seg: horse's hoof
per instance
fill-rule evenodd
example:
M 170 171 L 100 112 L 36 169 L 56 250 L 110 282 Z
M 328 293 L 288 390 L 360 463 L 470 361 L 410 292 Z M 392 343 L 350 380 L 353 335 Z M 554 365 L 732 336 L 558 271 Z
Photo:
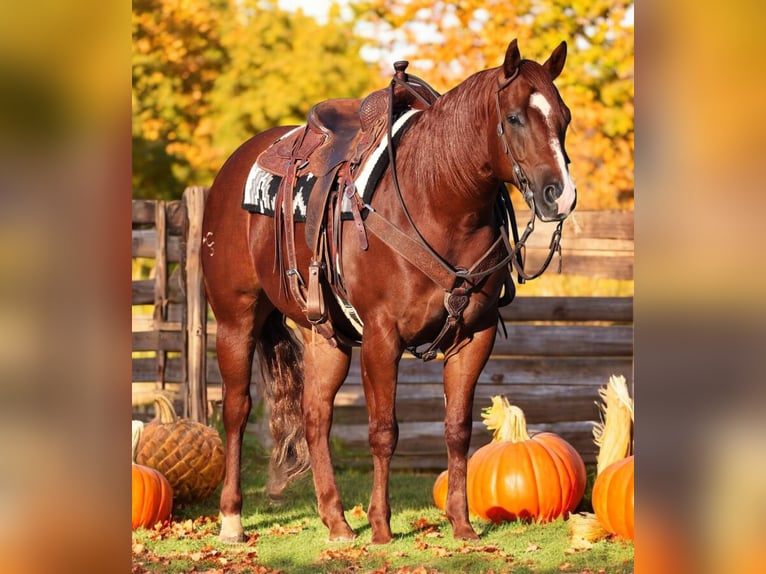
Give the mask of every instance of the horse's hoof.
M 377 545 L 381 545 L 390 543 L 394 537 L 389 533 L 385 533 L 378 535 L 373 535 L 372 540 L 372 544 Z
M 220 542 L 228 544 L 237 544 L 245 542 L 245 536 L 243 532 L 242 534 L 238 535 L 226 535 L 221 534 L 218 538 Z
M 356 537 L 355 533 L 354 535 L 350 536 L 344 536 L 330 537 L 327 542 L 334 543 L 349 543 L 355 541 Z
M 219 540 L 225 543 L 230 543 L 232 544 L 244 542 L 245 538 L 244 530 L 242 526 L 240 514 L 230 515 L 231 516 L 220 515 L 221 526 L 219 536 Z
M 346 526 L 345 528 L 339 528 L 337 532 L 331 532 L 329 536 L 329 542 L 351 542 L 356 539 L 356 535 L 353 530 Z
M 475 541 L 480 539 L 478 535 L 471 528 L 470 530 L 458 531 L 454 532 L 453 537 L 458 540 Z

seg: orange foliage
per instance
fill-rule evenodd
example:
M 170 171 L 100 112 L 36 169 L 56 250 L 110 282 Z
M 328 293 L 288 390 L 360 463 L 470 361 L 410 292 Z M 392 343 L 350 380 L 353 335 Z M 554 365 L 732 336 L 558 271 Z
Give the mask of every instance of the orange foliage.
M 410 59 L 410 72 L 429 80 L 439 91 L 444 91 L 475 71 L 500 64 L 507 44 L 513 37 L 518 38 L 523 57 L 542 61 L 561 40 L 568 41 L 569 55 L 564 71 L 557 81 L 562 96 L 574 113 L 566 144 L 573 177 L 578 186 L 578 207 L 582 209 L 633 209 L 634 134 L 633 121 L 633 26 L 631 1 L 579 0 L 568 1 L 558 0 L 464 0 L 459 3 L 428 0 L 369 0 L 358 5 L 358 13 L 370 26 L 370 44 L 397 59 Z M 387 74 L 391 64 L 385 58 Z

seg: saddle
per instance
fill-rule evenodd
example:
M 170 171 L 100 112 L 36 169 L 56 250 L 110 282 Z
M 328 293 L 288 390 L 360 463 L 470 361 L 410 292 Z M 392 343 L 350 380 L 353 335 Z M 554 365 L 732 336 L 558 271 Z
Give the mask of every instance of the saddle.
M 359 168 L 387 133 L 391 121 L 406 110 L 425 110 L 437 99 L 438 93 L 420 79 L 405 73 L 407 62 L 394 63 L 395 75 L 391 87 L 378 90 L 361 99 L 350 98 L 332 99 L 318 103 L 309 111 L 305 126 L 276 141 L 257 158 L 258 165 L 282 179 L 275 203 L 275 226 L 280 268 L 286 274 L 290 290 L 309 320 L 321 334 L 334 343 L 338 336 L 328 319 L 321 278 L 330 275 L 329 287 L 345 301 L 342 274 L 336 266 L 340 249 L 340 195 L 350 200 L 352 214 L 362 250 L 367 250 L 366 232 L 361 215 L 361 201 L 355 192 L 354 178 Z M 312 252 L 307 288 L 297 267 L 294 242 L 293 193 L 297 179 L 310 174 L 316 179 L 306 207 L 305 239 Z M 282 261 L 282 234 L 284 236 L 288 268 Z

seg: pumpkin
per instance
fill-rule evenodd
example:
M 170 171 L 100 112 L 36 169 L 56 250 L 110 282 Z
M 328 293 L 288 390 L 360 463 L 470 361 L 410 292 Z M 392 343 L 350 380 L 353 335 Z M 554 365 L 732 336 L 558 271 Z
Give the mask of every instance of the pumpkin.
M 634 536 L 634 456 L 630 456 L 612 463 L 598 474 L 592 490 L 592 504 L 596 515 L 603 526 L 607 531 L 623 538 L 633 540 Z
M 447 482 L 448 471 L 444 470 L 436 479 L 432 490 L 432 494 L 435 505 L 441 510 L 445 510 L 446 503 L 448 480 Z
M 134 530 L 140 527 L 149 528 L 160 522 L 168 519 L 172 510 L 173 492 L 167 479 L 158 471 L 149 467 L 133 463 L 132 462 L 132 529 Z M 132 428 L 132 458 L 135 458 L 136 447 L 144 425 L 139 421 L 133 421 Z
M 177 501 L 188 501 L 201 500 L 210 496 L 223 479 L 224 473 L 224 454 L 222 442 L 217 431 L 211 427 L 195 421 L 177 417 L 170 400 L 166 395 L 158 394 L 153 398 L 158 412 L 156 419 L 145 425 L 137 449 L 136 462 L 158 470 L 168 479 Z
M 525 416 L 521 409 L 510 404 L 505 397 L 492 397 L 492 405 L 482 413 L 486 427 L 495 431 L 492 442 L 478 449 L 467 462 L 467 494 L 469 511 L 483 518 L 498 522 L 517 519 L 532 520 L 542 523 L 567 515 L 577 507 L 584 493 L 586 482 L 585 464 L 577 451 L 566 441 L 555 433 L 543 432 L 530 436 L 527 430 Z
M 172 488 L 167 479 L 158 471 L 152 468 L 134 463 L 132 467 L 132 529 L 134 530 L 140 527 L 150 528 L 157 523 L 168 519 L 171 513 L 173 496 Z
M 598 391 L 602 401 L 601 407 L 603 421 L 594 427 L 594 440 L 599 449 L 597 460 L 597 475 L 593 488 L 591 499 L 595 515 L 606 531 L 632 541 L 634 537 L 634 456 L 630 455 L 632 443 L 631 439 L 634 413 L 633 402 L 629 394 L 625 377 L 612 375 L 606 386 Z

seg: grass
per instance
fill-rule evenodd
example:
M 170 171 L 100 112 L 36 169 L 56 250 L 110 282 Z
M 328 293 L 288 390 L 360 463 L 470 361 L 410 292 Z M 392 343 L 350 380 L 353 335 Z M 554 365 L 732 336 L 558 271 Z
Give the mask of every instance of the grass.
M 283 504 L 273 505 L 264 494 L 266 460 L 249 443 L 256 442 L 249 436 L 243 456 L 243 522 L 248 541 L 243 545 L 225 545 L 217 540 L 217 494 L 206 501 L 175 507 L 172 521 L 158 529 L 133 531 L 133 573 L 268 573 L 279 571 L 289 574 L 372 572 L 383 573 L 482 572 L 537 573 L 580 572 L 626 574 L 633 572 L 633 544 L 617 540 L 599 541 L 590 550 L 575 552 L 569 550 L 567 521 L 560 520 L 544 525 L 516 523 L 494 524 L 477 519 L 472 520 L 481 541 L 469 543 L 454 540 L 447 518 L 432 503 L 431 490 L 436 474 L 394 472 L 391 479 L 392 525 L 394 540 L 386 546 L 372 545 L 370 528 L 365 516 L 372 480 L 369 471 L 341 467 L 337 473 L 338 484 L 345 503 L 347 519 L 358 535 L 354 543 L 331 543 L 327 541 L 327 530 L 318 518 L 311 476 L 304 477 L 288 488 Z M 588 505 L 587 496 L 580 508 Z

